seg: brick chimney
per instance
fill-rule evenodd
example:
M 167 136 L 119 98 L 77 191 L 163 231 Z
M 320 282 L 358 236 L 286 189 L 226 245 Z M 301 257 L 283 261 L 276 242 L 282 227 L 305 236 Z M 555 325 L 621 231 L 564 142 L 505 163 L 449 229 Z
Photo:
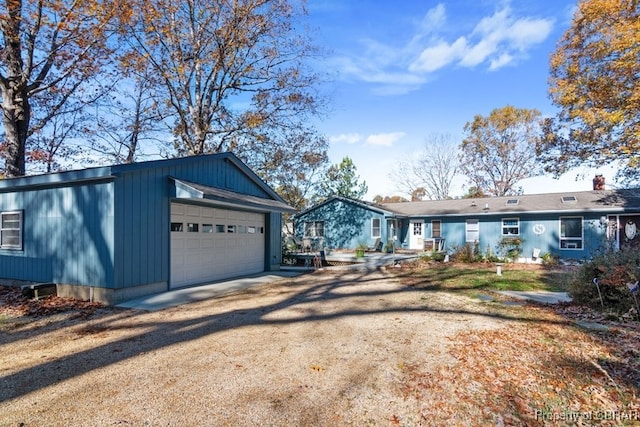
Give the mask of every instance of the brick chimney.
M 605 190 L 605 179 L 603 175 L 599 174 L 594 177 L 593 182 L 593 190 L 596 191 L 601 190 Z

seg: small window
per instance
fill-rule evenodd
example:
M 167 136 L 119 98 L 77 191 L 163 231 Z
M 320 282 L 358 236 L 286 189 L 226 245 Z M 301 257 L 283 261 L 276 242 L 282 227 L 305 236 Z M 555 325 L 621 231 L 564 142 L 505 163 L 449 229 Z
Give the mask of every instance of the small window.
M 236 226 L 234 225 L 227 225 L 227 233 L 235 233 L 236 231 Z
M 431 228 L 431 237 L 434 238 L 441 238 L 441 221 L 437 220 L 431 222 L 432 227 Z
M 187 226 L 187 232 L 198 232 L 199 230 L 199 224 L 197 223 L 188 223 Z
M 381 237 L 381 222 L 380 218 L 373 218 L 371 221 L 371 235 L 374 239 L 375 238 Z
M 560 249 L 583 249 L 583 224 L 582 217 L 560 217 Z
M 11 212 L 0 212 L 0 248 L 5 249 L 22 250 L 22 236 L 23 222 L 22 211 L 15 211 Z
M 182 232 L 184 227 L 183 223 L 179 222 L 172 222 L 171 225 L 171 232 Z
M 205 233 L 212 233 L 213 231 L 213 225 L 211 224 L 203 224 L 202 227 L 202 232 Z
M 240 234 L 246 234 L 247 230 L 246 232 L 247 227 L 244 225 L 238 225 L 237 228 L 237 232 Z
M 260 234 L 264 234 L 264 227 L 259 227 Z
M 305 226 L 304 237 L 324 237 L 324 221 L 309 221 L 305 222 Z
M 216 227 L 216 233 L 224 233 L 225 231 L 225 225 L 221 224 L 217 224 Z
M 412 232 L 414 236 L 422 236 L 423 234 L 422 227 L 423 223 L 421 222 L 414 222 L 412 225 Z
M 256 232 L 256 227 L 254 226 L 248 226 L 247 229 L 247 233 L 251 234 L 255 234 Z
M 479 220 L 475 219 L 470 219 L 466 221 L 466 242 L 479 242 Z
M 502 222 L 502 235 L 506 236 L 507 235 L 518 235 L 520 234 L 519 229 L 519 219 L 517 218 L 509 218 L 507 219 L 503 219 Z

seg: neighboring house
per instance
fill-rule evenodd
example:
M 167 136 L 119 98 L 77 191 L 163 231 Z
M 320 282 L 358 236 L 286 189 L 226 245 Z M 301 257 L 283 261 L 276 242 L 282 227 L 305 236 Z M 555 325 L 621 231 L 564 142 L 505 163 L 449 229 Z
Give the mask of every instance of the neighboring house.
M 334 196 L 294 216 L 295 235 L 311 241 L 313 247 L 322 247 L 338 249 L 355 248 L 360 245 L 373 248 L 376 242 L 386 243 L 389 239 L 393 239 L 395 232 L 395 222 L 392 218 L 394 214 L 380 206 L 365 202 Z
M 475 244 L 483 254 L 489 253 L 504 257 L 508 249 L 518 248 L 518 261 L 538 261 L 542 255 L 547 254 L 566 259 L 582 259 L 591 257 L 594 253 L 608 245 L 614 248 L 633 247 L 640 248 L 640 231 L 636 234 L 636 227 L 640 227 L 640 190 L 593 190 L 594 191 L 524 195 L 517 196 L 394 203 L 371 205 L 352 201 L 351 205 L 360 207 L 351 216 L 335 211 L 336 201 L 329 201 L 312 208 L 297 216 L 297 232 L 308 236 L 310 223 L 324 224 L 323 235 L 328 247 L 352 248 L 361 239 L 371 239 L 369 218 L 377 218 L 381 224 L 386 224 L 382 236 L 385 242 L 389 239 L 389 229 L 397 230 L 396 247 L 419 251 L 444 250 L 451 252 L 467 244 Z M 323 230 L 319 224 L 310 229 Z M 347 201 L 341 200 L 342 205 L 349 205 Z
M 139 296 L 221 279 L 278 269 L 281 262 L 281 213 L 295 211 L 231 152 L 211 155 L 145 162 L 0 180 L 0 278 L 27 281 L 56 283 L 60 295 L 113 303 Z

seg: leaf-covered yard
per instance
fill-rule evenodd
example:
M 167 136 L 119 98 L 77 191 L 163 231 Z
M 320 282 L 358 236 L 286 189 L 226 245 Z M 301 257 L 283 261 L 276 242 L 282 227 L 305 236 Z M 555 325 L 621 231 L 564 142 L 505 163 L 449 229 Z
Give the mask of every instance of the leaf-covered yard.
M 419 264 L 380 272 L 354 273 L 323 271 L 222 298 L 151 313 L 114 310 L 87 303 L 57 298 L 26 302 L 12 290 L 0 291 L 0 376 L 11 388 L 0 397 L 0 425 L 51 425 L 78 420 L 73 415 L 83 408 L 87 425 L 160 423 L 178 425 L 185 419 L 198 426 L 213 420 L 219 425 L 390 425 L 424 426 L 457 425 L 553 426 L 572 425 L 640 425 L 640 378 L 639 323 L 633 319 L 612 319 L 583 307 L 568 305 L 541 305 L 511 301 L 494 292 L 511 282 L 515 288 L 537 289 L 562 288 L 562 271 L 526 268 L 519 272 L 509 268 L 498 278 L 493 267 L 471 266 L 438 267 Z M 33 410 L 32 402 L 39 399 L 43 408 L 69 408 L 65 411 Z M 18 359 L 11 355 L 18 345 L 24 354 Z M 44 381 L 42 386 L 30 384 L 28 379 Z M 492 300 L 479 299 L 480 294 L 492 295 Z
M 568 304 L 544 305 L 531 303 L 517 309 L 524 320 L 506 329 L 462 332 L 451 339 L 451 353 L 459 363 L 444 367 L 437 372 L 425 372 L 418 366 L 404 366 L 406 383 L 403 392 L 406 396 L 425 402 L 424 420 L 445 417 L 462 424 L 490 425 L 497 420 L 499 425 L 640 425 L 640 324 L 634 319 L 612 321 L 605 313 L 595 312 L 587 307 Z M 567 271 L 531 266 L 510 265 L 502 276 L 497 276 L 493 267 L 472 265 L 445 266 L 432 264 L 425 268 L 416 269 L 406 276 L 405 282 L 416 287 L 435 287 L 474 296 L 500 290 L 563 290 Z M 504 300 L 495 300 L 494 304 L 505 304 Z

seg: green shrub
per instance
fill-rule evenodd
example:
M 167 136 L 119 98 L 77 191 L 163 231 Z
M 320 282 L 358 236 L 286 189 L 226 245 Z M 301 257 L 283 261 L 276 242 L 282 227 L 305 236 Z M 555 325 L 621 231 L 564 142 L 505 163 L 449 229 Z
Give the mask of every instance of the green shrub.
M 504 257 L 509 260 L 517 261 L 521 252 L 521 246 L 523 242 L 523 239 L 519 237 L 503 237 L 498 243 L 498 252 Z
M 443 262 L 445 258 L 446 254 L 445 252 L 441 252 L 433 251 L 431 254 L 431 259 L 438 262 Z
M 541 255 L 542 263 L 544 265 L 550 266 L 554 266 L 559 264 L 559 257 L 556 255 L 547 252 Z
M 626 312 L 635 305 L 626 283 L 635 283 L 640 277 L 640 251 L 623 250 L 621 251 L 608 251 L 597 255 L 591 260 L 583 264 L 571 277 L 569 283 L 569 293 L 575 303 L 587 305 L 596 309 L 601 309 L 603 301 L 605 310 L 620 313 Z M 597 288 L 593 281 L 596 277 L 599 281 L 599 287 L 602 298 L 602 303 Z

